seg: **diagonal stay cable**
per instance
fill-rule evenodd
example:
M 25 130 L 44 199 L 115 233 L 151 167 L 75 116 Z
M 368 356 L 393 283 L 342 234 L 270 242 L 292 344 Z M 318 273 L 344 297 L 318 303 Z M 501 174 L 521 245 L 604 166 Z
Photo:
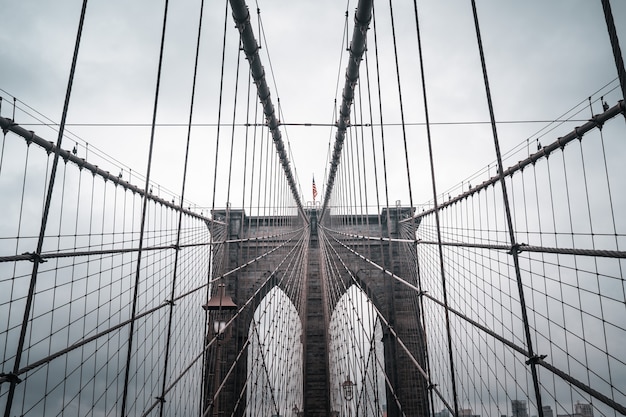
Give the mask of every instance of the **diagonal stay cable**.
M 209 282 L 184 293 L 172 300 L 166 300 L 162 304 L 140 313 L 138 313 L 133 317 L 88 338 L 82 340 L 68 347 L 19 369 L 14 372 L 15 377 L 21 375 L 51 361 L 100 338 L 112 332 L 132 323 L 165 307 L 178 300 L 209 286 Z M 301 234 L 298 241 L 276 268 L 260 286 L 258 290 L 249 298 L 239 311 L 241 311 L 250 304 L 285 261 L 293 252 L 297 248 L 301 246 L 305 235 Z M 234 273 L 264 258 L 293 240 L 293 237 L 283 243 L 279 246 L 236 268 L 225 273 L 211 282 L 218 280 Z M 11 381 L 11 376 L 0 376 L 0 384 Z M 164 395 L 171 390 L 171 385 L 170 388 L 164 391 Z M 208 348 L 212 343 L 211 341 L 206 347 Z M 304 227 L 296 231 L 302 231 Z M 229 326 L 232 320 L 227 323 Z M 237 317 L 236 314 L 233 319 Z
M 220 275 L 217 277 L 210 280 L 211 283 L 215 282 L 228 276 L 240 270 L 245 268 L 254 263 L 266 257 L 284 246 L 293 240 L 295 236 L 284 242 L 280 245 L 245 263 L 225 273 Z M 304 230 L 301 227 L 300 231 Z
M 23 260 L 34 261 L 44 261 L 48 259 L 88 256 L 109 255 L 113 255 L 136 252 L 140 250 L 137 246 L 130 248 L 106 249 L 80 251 L 43 252 L 38 255 L 34 253 L 28 252 L 16 255 L 0 256 L 0 263 L 4 262 L 25 261 Z M 183 244 L 174 244 L 159 246 L 148 246 L 141 248 L 141 252 L 168 250 L 178 250 L 186 248 L 193 248 L 207 246 L 218 246 L 222 244 L 269 240 L 278 238 L 300 232 L 303 229 L 271 235 L 256 237 L 236 239 L 230 239 L 213 242 L 206 242 Z
M 550 247 L 524 244 L 519 242 L 515 245 L 507 244 L 493 244 L 475 243 L 452 241 L 431 241 L 420 239 L 391 238 L 354 234 L 326 228 L 328 232 L 348 237 L 353 239 L 370 241 L 406 243 L 418 245 L 438 245 L 454 247 L 471 248 L 509 251 L 544 253 L 574 255 L 626 259 L 626 251 L 614 250 L 592 249 L 578 248 Z
M 411 361 L 416 367 L 419 373 L 425 378 L 429 385 L 428 388 L 434 391 L 450 412 L 453 412 L 453 408 L 448 404 L 443 395 L 438 389 L 435 384 L 433 384 L 428 373 L 422 367 L 419 362 L 410 351 L 391 325 L 377 307 L 374 303 L 370 303 L 377 316 L 385 326 L 389 329 L 390 333 L 396 340 L 402 349 L 407 355 Z M 345 263 L 339 254 L 322 231 L 323 238 L 327 241 L 327 245 L 331 248 L 354 283 L 360 290 L 366 293 L 360 282 L 356 278 L 350 269 Z M 389 382 L 385 373 L 385 377 L 387 384 L 391 384 Z
M 224 332 L 238 319 L 245 309 L 253 303 L 253 302 L 272 279 L 288 258 L 290 258 L 295 251 L 297 249 L 303 245 L 305 240 L 305 234 L 303 234 L 300 239 L 288 253 L 281 260 L 276 267 L 265 279 L 258 287 L 255 292 L 251 295 L 224 326 Z M 176 385 L 193 367 L 203 356 L 206 352 L 218 339 L 219 334 L 216 334 L 212 339 L 207 342 L 201 352 L 199 352 L 170 384 L 163 392 L 163 397 L 165 397 Z M 158 398 L 150 408 L 151 410 L 161 401 Z M 161 307 L 167 305 L 165 302 Z M 206 284 L 201 287 L 205 287 L 209 284 Z M 2 381 L 2 377 L 0 377 L 0 382 Z M 145 414 L 142 417 L 149 415 Z
M 346 266 L 341 257 L 330 243 L 322 231 L 321 247 L 328 269 L 326 273 L 327 277 L 326 280 L 329 280 L 328 275 L 335 277 L 335 282 L 333 286 L 339 293 L 336 297 L 342 298 L 341 293 L 347 293 L 350 285 L 346 285 L 341 278 L 340 268 L 337 264 L 336 259 L 340 261 L 345 270 Z M 387 387 L 391 393 L 395 403 L 404 416 L 402 406 L 399 400 L 394 387 L 385 369 L 378 358 L 377 362 L 381 367 Z M 358 349 L 356 356 L 363 358 L 363 353 L 361 349 L 362 343 L 354 343 Z M 363 292 L 368 300 L 373 304 L 373 302 L 369 296 L 364 290 L 358 282 L 357 287 Z M 373 332 L 368 341 L 373 346 L 375 335 Z M 359 367 L 361 374 L 367 374 L 368 369 Z M 349 299 L 353 309 L 356 307 L 350 296 Z M 333 249 L 334 257 L 328 252 L 327 248 Z M 362 330 L 366 331 L 363 325 L 363 322 L 359 320 Z M 359 394 L 359 401 L 357 404 L 357 415 L 361 397 Z M 347 271 L 353 281 L 352 271 Z M 372 349 L 369 350 L 368 356 L 372 354 Z M 343 341 L 344 346 L 349 342 Z M 373 379 L 375 375 L 370 375 Z M 361 390 L 362 394 L 366 390 Z M 341 289 L 338 283 L 341 283 Z M 334 314 L 336 314 L 336 306 Z M 348 353 L 344 353 L 346 356 Z M 364 388 L 364 384 L 361 386 Z M 364 375 L 364 380 L 366 375 Z
M 242 356 L 250 342 L 248 338 L 242 347 L 239 351 L 236 357 L 224 378 L 219 386 L 216 390 L 213 396 L 212 401 L 202 415 L 204 417 L 209 415 L 209 413 L 213 411 L 213 405 L 224 387 L 228 379 L 234 370 L 237 364 L 240 360 Z

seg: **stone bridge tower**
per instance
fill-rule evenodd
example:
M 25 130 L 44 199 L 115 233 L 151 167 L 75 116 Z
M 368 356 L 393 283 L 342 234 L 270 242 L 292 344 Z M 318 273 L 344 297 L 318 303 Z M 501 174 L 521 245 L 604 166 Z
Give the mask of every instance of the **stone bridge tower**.
M 223 271 L 229 271 L 260 256 L 276 245 L 276 241 L 258 240 L 238 240 L 271 235 L 284 240 L 287 233 L 305 227 L 308 241 L 308 251 L 302 266 L 305 277 L 298 292 L 284 288 L 278 273 L 267 279 L 296 244 L 296 240 L 286 243 L 283 248 L 225 278 L 226 291 L 238 305 L 253 297 L 256 306 L 273 287 L 281 287 L 289 297 L 301 297 L 293 304 L 299 307 L 298 313 L 302 322 L 303 333 L 304 417 L 331 416 L 328 356 L 328 322 L 340 296 L 332 300 L 325 299 L 321 245 L 326 241 L 340 240 L 346 247 L 336 244 L 332 246 L 347 263 L 350 273 L 346 271 L 342 278 L 346 288 L 357 283 L 367 294 L 423 369 L 427 370 L 425 340 L 420 313 L 420 301 L 417 293 L 389 275 L 388 271 L 418 286 L 414 244 L 397 240 L 414 240 L 416 224 L 399 222 L 411 214 L 410 208 L 383 209 L 380 215 L 366 215 L 359 217 L 328 216 L 318 223 L 318 210 L 307 210 L 308 224 L 300 220 L 294 225 L 293 218 L 246 216 L 243 210 L 216 211 L 213 215 L 227 220 L 227 239 L 233 242 L 214 252 L 214 257 L 224 257 Z M 393 417 L 403 415 L 418 416 L 430 414 L 426 381 L 419 374 L 413 361 L 392 335 L 388 327 L 383 325 L 383 341 L 386 371 L 391 387 L 387 387 L 387 415 Z M 231 335 L 220 342 L 220 346 L 209 350 L 205 359 L 205 405 L 209 403 L 208 394 L 216 389 L 214 378 L 216 367 L 227 363 L 232 364 L 246 341 L 252 318 L 252 313 L 238 317 Z M 245 388 L 248 361 L 244 358 L 239 360 L 235 370 L 224 386 L 219 406 L 221 415 L 244 415 L 244 405 L 235 406 L 240 395 Z M 365 240 L 355 235 L 372 236 L 386 238 L 379 240 Z M 222 349 L 220 355 L 216 355 L 216 348 Z M 351 252 L 359 252 L 366 260 Z M 395 400 L 403 406 L 401 412 Z

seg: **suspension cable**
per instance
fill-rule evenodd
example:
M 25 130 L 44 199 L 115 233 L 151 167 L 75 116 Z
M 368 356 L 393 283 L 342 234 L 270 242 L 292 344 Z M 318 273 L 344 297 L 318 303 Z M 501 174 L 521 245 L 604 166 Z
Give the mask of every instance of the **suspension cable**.
M 68 112 L 72 89 L 78 58 L 87 5 L 87 0 L 83 0 L 71 65 L 62 114 L 51 171 L 44 207 L 35 254 L 39 254 L 42 250 L 56 176 L 64 130 Z M 32 304 L 34 297 L 40 262 L 34 262 L 25 305 L 24 312 L 12 373 L 15 374 L 19 370 L 21 361 Z M 10 417 L 17 381 L 13 378 L 10 385 L 5 407 L 4 417 Z

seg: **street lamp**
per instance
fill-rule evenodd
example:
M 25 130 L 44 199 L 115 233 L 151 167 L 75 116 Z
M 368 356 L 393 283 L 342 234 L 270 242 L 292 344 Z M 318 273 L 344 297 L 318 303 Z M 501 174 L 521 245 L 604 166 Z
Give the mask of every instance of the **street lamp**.
M 343 392 L 344 398 L 347 401 L 351 401 L 353 398 L 354 393 L 353 391 L 355 384 L 351 381 L 349 377 L 348 378 L 348 379 L 342 383 Z
M 217 294 L 210 299 L 206 304 L 201 307 L 208 312 L 212 312 L 213 326 L 214 333 L 222 340 L 224 336 L 224 331 L 233 311 L 237 310 L 237 306 L 233 301 L 231 297 L 225 294 L 225 284 L 219 284 Z
M 343 394 L 345 399 L 347 403 L 346 405 L 348 412 L 348 416 L 352 416 L 352 406 L 350 403 L 354 396 L 354 387 L 357 385 L 351 381 L 349 377 L 348 378 L 348 379 L 342 383 Z

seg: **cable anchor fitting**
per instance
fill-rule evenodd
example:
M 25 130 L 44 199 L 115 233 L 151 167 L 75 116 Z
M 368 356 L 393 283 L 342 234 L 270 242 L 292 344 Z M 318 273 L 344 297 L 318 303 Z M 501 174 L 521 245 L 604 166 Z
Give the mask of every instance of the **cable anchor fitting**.
M 42 263 L 47 262 L 46 260 L 41 257 L 41 255 L 35 252 L 26 252 L 21 255 L 25 255 L 29 257 L 29 259 L 28 260 L 32 262 Z
M 594 115 L 590 121 L 594 123 L 599 130 L 602 130 L 604 122 L 600 120 L 599 116 L 598 115 Z
M 6 382 L 7 381 L 13 384 L 18 384 L 22 382 L 22 378 L 21 380 L 15 373 L 0 373 L 0 378 L 6 378 Z
M 513 245 L 512 245 L 510 249 L 507 253 L 511 255 L 518 254 L 522 252 L 522 248 L 528 245 L 524 243 L 517 243 Z
M 538 364 L 539 361 L 541 361 L 547 357 L 547 355 L 543 354 L 545 355 L 535 355 L 529 358 L 525 363 L 528 365 L 534 365 Z

